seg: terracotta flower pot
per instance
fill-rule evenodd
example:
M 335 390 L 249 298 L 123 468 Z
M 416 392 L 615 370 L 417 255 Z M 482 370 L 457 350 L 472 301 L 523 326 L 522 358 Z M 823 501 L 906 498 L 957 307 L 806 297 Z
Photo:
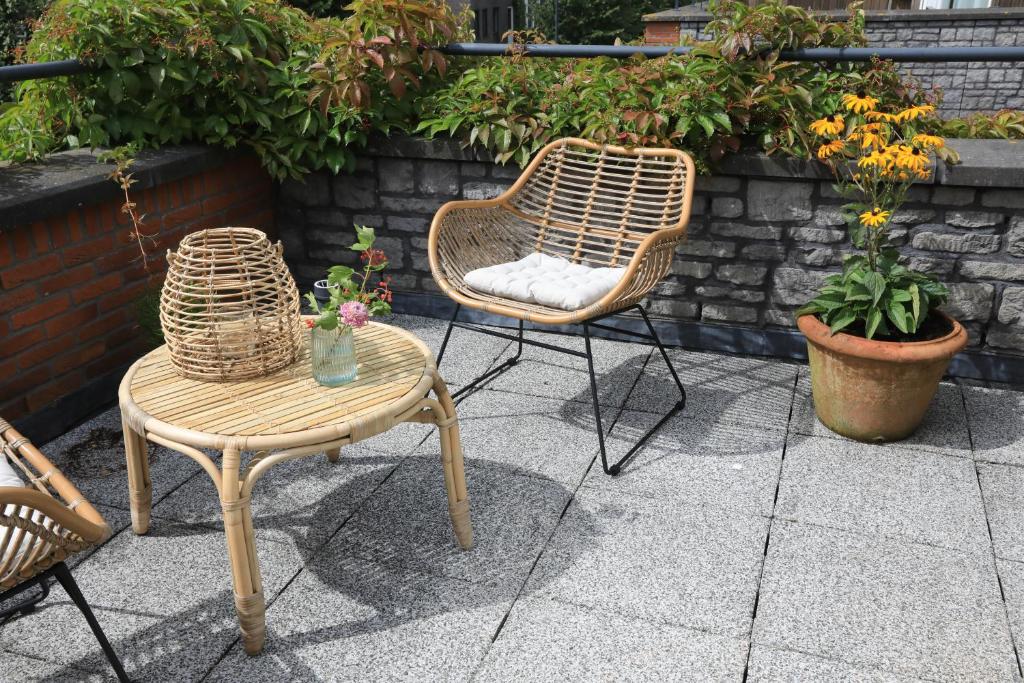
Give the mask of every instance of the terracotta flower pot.
M 967 332 L 957 321 L 939 312 L 951 323 L 953 328 L 947 335 L 928 341 L 903 343 L 873 340 L 840 332 L 830 336 L 828 327 L 813 315 L 803 315 L 798 320 L 798 326 L 807 339 L 815 411 L 822 422 L 832 430 L 844 436 L 861 441 L 891 441 L 906 438 L 916 429 L 922 420 L 953 356 L 964 348 L 967 342 Z

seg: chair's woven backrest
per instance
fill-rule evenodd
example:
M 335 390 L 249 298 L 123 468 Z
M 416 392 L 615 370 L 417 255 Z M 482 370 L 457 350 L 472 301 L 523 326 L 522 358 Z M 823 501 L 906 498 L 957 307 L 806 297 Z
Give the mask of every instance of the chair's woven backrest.
M 535 227 L 533 237 L 535 250 L 592 266 L 623 266 L 629 261 L 641 241 L 655 231 L 674 230 L 682 237 L 688 220 L 692 195 L 692 162 L 684 152 L 670 149 L 626 148 L 600 145 L 580 139 L 563 139 L 551 145 L 533 162 L 516 185 L 506 206 Z

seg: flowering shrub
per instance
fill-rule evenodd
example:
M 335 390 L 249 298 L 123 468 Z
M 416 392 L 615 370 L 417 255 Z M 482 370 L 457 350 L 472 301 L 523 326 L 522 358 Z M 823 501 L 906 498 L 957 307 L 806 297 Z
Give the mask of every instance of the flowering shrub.
M 929 103 L 896 109 L 880 107 L 880 100 L 864 90 L 842 97 L 844 112 L 831 114 L 810 124 L 809 130 L 821 140 L 815 156 L 830 166 L 837 179 L 836 190 L 851 201 L 845 207 L 853 245 L 865 253 L 847 257 L 841 274 L 830 275 L 818 296 L 799 310 L 797 315 L 816 314 L 834 333 L 844 330 L 869 338 L 914 338 L 932 310 L 946 301 L 948 290 L 928 274 L 916 272 L 899 263 L 899 252 L 890 245 L 890 222 L 914 182 L 931 178 L 934 163 L 956 161 L 956 154 L 929 127 L 929 117 L 935 110 Z
M 373 248 L 376 233 L 372 228 L 355 226 L 357 241 L 349 248 L 360 253 L 361 271 L 347 266 L 337 265 L 329 268 L 327 281 L 330 300 L 323 307 L 311 292 L 307 294 L 307 300 L 313 310 L 319 317 L 316 321 L 309 320 L 309 326 L 331 331 L 340 325 L 352 327 L 363 327 L 373 315 L 385 315 L 391 312 L 392 292 L 389 278 L 380 274 L 388 265 L 388 259 L 382 250 Z
M 419 105 L 424 114 L 417 131 L 457 136 L 464 144 L 485 147 L 501 162 L 514 161 L 522 166 L 547 142 L 568 135 L 628 145 L 675 146 L 686 150 L 705 165 L 738 148 L 744 135 L 768 152 L 810 156 L 813 146 L 806 124 L 837 107 L 841 93 L 863 88 L 886 93 L 892 102 L 901 104 L 925 102 L 925 94 L 905 84 L 891 63 L 830 65 L 828 71 L 817 64 L 779 61 L 778 50 L 800 47 L 862 45 L 864 40 L 862 12 L 854 11 L 849 22 L 822 22 L 805 10 L 773 0 L 752 7 L 732 0 L 724 0 L 712 8 L 716 18 L 708 25 L 715 39 L 698 45 L 687 55 L 646 60 L 639 57 L 624 63 L 610 58 L 553 60 L 499 57 L 481 61 L 433 93 L 426 93 Z

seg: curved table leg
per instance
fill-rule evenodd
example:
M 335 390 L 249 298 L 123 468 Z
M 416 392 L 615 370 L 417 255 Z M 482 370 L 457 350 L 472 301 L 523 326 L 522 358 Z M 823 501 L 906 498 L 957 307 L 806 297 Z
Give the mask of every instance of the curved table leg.
M 150 477 L 147 444 L 145 437 L 139 434 L 122 417 L 122 425 L 125 444 L 126 462 L 129 486 L 130 506 L 133 531 L 139 535 L 147 533 L 150 525 L 150 517 L 152 502 L 152 486 Z
M 334 463 L 338 462 L 339 458 L 340 458 L 341 448 L 328 449 L 324 452 L 329 462 Z
M 239 479 L 240 451 L 228 448 L 223 451 L 223 482 L 220 494 L 229 558 L 231 564 L 235 603 L 245 650 L 249 655 L 258 655 L 264 645 L 266 636 L 265 613 L 265 604 L 255 544 L 249 498 L 240 498 L 240 483 Z
M 458 422 L 454 404 L 443 380 L 438 377 L 434 385 L 434 391 L 446 415 L 437 417 L 440 436 L 442 461 L 448 498 L 450 515 L 457 540 L 463 549 L 470 549 L 473 544 L 473 535 L 470 517 L 469 501 Z

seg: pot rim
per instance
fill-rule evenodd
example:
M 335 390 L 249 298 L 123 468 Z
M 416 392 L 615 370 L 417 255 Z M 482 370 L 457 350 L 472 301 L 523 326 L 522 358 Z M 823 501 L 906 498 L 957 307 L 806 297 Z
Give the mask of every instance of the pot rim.
M 878 340 L 872 340 L 842 332 L 833 335 L 829 334 L 829 327 L 823 323 L 813 314 L 806 314 L 798 317 L 797 322 L 799 328 L 810 343 L 836 353 L 865 359 L 896 362 L 917 362 L 951 358 L 966 347 L 968 336 L 966 330 L 958 321 L 941 311 L 933 311 L 951 323 L 953 329 L 947 334 L 936 339 L 913 342 L 897 342 Z

